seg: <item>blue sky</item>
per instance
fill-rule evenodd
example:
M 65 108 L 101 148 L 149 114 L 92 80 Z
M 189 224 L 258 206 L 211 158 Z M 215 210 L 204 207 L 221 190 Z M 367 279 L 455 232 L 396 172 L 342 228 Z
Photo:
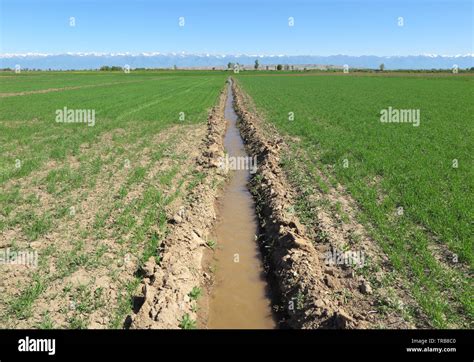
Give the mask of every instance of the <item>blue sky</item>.
M 399 55 L 438 54 L 451 55 L 473 53 L 473 0 L 352 0 L 348 1 L 294 0 L 173 0 L 0 0 L 0 53 L 24 53 L 29 52 L 52 53 L 77 52 L 173 52 L 227 54 L 245 53 L 249 54 L 324 55 L 338 54 L 357 55 Z M 76 18 L 76 27 L 70 27 L 68 21 L 71 16 Z M 404 17 L 404 27 L 397 26 L 398 17 Z M 288 17 L 294 17 L 294 27 L 288 26 Z M 179 17 L 184 17 L 185 25 L 181 28 L 178 23 Z

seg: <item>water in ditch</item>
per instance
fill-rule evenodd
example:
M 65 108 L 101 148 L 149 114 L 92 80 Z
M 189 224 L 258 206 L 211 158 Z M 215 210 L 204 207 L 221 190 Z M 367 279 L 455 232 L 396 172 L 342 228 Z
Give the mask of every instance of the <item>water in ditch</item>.
M 215 252 L 215 282 L 212 288 L 209 304 L 208 328 L 215 329 L 227 328 L 236 329 L 260 329 L 275 328 L 276 324 L 272 312 L 268 288 L 264 275 L 261 256 L 256 240 L 258 227 L 255 211 L 255 206 L 247 185 L 250 175 L 250 170 L 246 169 L 232 170 L 231 178 L 219 203 L 219 217 L 213 236 L 217 242 L 217 248 Z M 229 83 L 225 111 L 225 118 L 228 124 L 224 142 L 225 148 L 230 160 L 229 165 L 232 165 L 232 158 L 241 157 L 247 157 L 242 139 L 236 125 L 238 117 L 233 108 L 233 92 Z

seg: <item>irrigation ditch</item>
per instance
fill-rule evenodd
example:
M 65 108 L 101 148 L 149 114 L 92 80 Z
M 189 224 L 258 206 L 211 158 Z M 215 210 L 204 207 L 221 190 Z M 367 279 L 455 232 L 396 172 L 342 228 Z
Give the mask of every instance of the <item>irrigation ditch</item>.
M 231 79 L 227 87 L 227 96 L 224 114 L 227 128 L 224 139 L 226 154 L 220 165 L 227 171 L 231 173 L 229 182 L 224 186 L 223 194 L 218 200 L 218 218 L 211 238 L 217 240 L 216 249 L 211 257 L 215 270 L 214 282 L 209 291 L 209 308 L 207 328 L 274 328 L 276 324 L 273 315 L 269 288 L 267 284 L 260 251 L 256 241 L 259 227 L 255 210 L 255 204 L 247 186 L 249 180 L 257 165 L 253 163 L 255 158 L 248 157 L 237 125 L 238 117 L 234 110 L 234 99 Z
M 380 321 L 395 328 L 412 327 L 398 315 L 379 316 L 374 310 L 377 297 L 360 289 L 362 280 L 351 268 L 330 266 L 323 262 L 321 247 L 317 245 L 293 210 L 298 191 L 290 185 L 281 166 L 281 153 L 288 147 L 277 132 L 269 132 L 250 105 L 251 100 L 233 79 L 229 78 L 216 106 L 209 112 L 206 136 L 201 143 L 195 171 L 203 175 L 198 186 L 194 188 L 179 207 L 172 211 L 169 220 L 169 233 L 161 247 L 163 251 L 160 266 L 150 259 L 143 269 L 142 294 L 136 297 L 138 306 L 128 318 L 130 328 L 296 328 L 368 328 L 380 325 Z M 229 168 L 229 160 L 248 160 L 246 167 L 241 168 L 238 162 Z

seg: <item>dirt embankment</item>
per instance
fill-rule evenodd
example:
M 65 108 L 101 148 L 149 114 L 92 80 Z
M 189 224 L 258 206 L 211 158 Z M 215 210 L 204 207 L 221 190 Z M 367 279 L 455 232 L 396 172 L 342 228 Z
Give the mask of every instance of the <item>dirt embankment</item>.
M 200 155 L 196 160 L 196 171 L 202 174 L 202 180 L 187 197 L 183 204 L 176 208 L 173 218 L 169 220 L 169 233 L 162 245 L 162 257 L 159 267 L 152 258 L 146 264 L 143 271 L 144 275 L 142 287 L 141 305 L 136 313 L 131 316 L 131 328 L 138 329 L 148 328 L 159 329 L 166 329 L 182 327 L 182 320 L 197 321 L 197 303 L 189 296 L 194 287 L 199 287 L 208 283 L 210 276 L 202 270 L 202 259 L 208 236 L 212 230 L 212 226 L 216 218 L 215 201 L 219 192 L 217 185 L 225 179 L 225 174 L 219 167 L 219 158 L 224 156 L 224 150 L 223 139 L 226 128 L 224 117 L 224 110 L 226 95 L 224 90 L 220 97 L 219 104 L 210 111 L 208 118 L 208 131 L 200 147 Z
M 274 129 L 270 130 L 268 124 L 264 124 L 254 112 L 255 107 L 248 96 L 240 88 L 234 81 L 235 107 L 240 119 L 240 130 L 249 154 L 257 157 L 258 170 L 251 182 L 251 189 L 257 204 L 257 212 L 261 226 L 260 243 L 264 256 L 264 262 L 275 299 L 275 307 L 281 314 L 281 327 L 298 328 L 409 328 L 413 326 L 398 313 L 393 312 L 385 313 L 380 312 L 378 294 L 363 275 L 352 265 L 346 263 L 328 262 L 325 251 L 332 251 L 338 246 L 336 242 L 332 245 L 320 244 L 297 218 L 294 207 L 298 191 L 290 185 L 280 165 L 281 152 L 288 149 L 284 141 Z M 372 254 L 380 252 L 371 240 L 367 238 L 365 251 Z M 337 230 L 326 224 L 329 238 L 338 239 Z M 387 261 L 383 257 L 378 258 L 372 258 L 381 264 Z M 330 223 L 329 219 L 321 221 Z

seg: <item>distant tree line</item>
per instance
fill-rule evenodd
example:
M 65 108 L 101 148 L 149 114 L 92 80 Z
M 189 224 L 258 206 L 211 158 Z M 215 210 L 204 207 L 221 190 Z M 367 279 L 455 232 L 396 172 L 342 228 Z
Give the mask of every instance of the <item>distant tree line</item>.
M 434 69 L 397 69 L 389 70 L 389 72 L 421 73 L 445 73 L 452 72 L 452 69 Z M 56 72 L 63 71 L 67 72 L 70 71 L 77 71 L 74 69 L 58 69 L 54 70 L 50 68 L 48 69 L 26 68 L 21 68 L 21 72 L 29 72 L 52 71 Z M 377 69 L 361 68 L 351 68 L 351 72 L 378 72 L 386 70 L 384 64 L 381 64 Z M 313 71 L 336 72 L 342 71 L 341 69 L 335 68 L 331 68 L 323 70 L 321 69 L 310 69 L 304 68 L 298 70 L 303 71 Z M 123 68 L 118 66 L 103 66 L 98 70 L 103 71 L 123 71 Z M 278 71 L 285 70 L 295 70 L 294 66 L 278 64 L 274 69 Z M 167 70 L 170 68 L 134 68 L 135 71 L 146 71 Z M 241 64 L 229 62 L 227 66 L 227 70 L 233 70 L 236 65 L 241 70 L 245 70 Z M 266 65 L 262 66 L 261 67 L 257 59 L 254 66 L 255 70 L 261 69 L 270 70 L 270 66 Z M 459 73 L 474 73 L 474 67 L 468 68 L 458 68 Z M 14 72 L 15 70 L 6 66 L 5 68 L 0 68 L 0 72 Z M 80 71 L 96 71 L 93 69 L 84 69 Z M 178 69 L 176 66 L 173 66 L 174 71 Z M 212 70 L 216 70 L 215 66 Z
M 123 68 L 118 66 L 103 66 L 98 70 L 103 71 L 123 71 Z

